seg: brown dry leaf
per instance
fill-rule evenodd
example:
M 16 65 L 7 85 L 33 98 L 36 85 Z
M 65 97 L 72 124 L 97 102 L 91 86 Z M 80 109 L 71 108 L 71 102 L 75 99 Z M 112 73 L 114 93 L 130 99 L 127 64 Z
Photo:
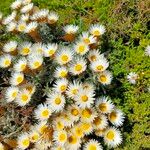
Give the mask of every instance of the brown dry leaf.
M 5 113 L 5 108 L 1 106 L 0 107 L 0 117 L 4 115 L 3 114 Z
M 11 148 L 16 148 L 17 146 L 17 141 L 13 139 L 5 139 L 4 142 Z

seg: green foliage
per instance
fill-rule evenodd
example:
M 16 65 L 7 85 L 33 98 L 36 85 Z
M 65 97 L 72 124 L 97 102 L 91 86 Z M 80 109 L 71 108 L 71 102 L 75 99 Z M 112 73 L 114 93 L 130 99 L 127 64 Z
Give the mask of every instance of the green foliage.
M 150 22 L 148 17 L 149 11 L 148 9 L 149 3 L 147 0 L 141 0 L 137 1 L 131 0 L 68 0 L 33 0 L 33 2 L 41 8 L 46 8 L 57 11 L 60 15 L 60 24 L 73 23 L 77 24 L 83 29 L 87 29 L 91 23 L 99 22 L 105 25 L 107 29 L 107 33 L 104 37 L 104 47 L 101 47 L 102 51 L 108 51 L 109 53 L 108 57 L 110 61 L 111 70 L 113 71 L 114 77 L 113 83 L 109 90 L 110 90 L 109 94 L 117 105 L 119 107 L 126 113 L 126 118 L 123 129 L 123 133 L 124 140 L 123 144 L 117 149 L 124 150 L 130 149 L 135 150 L 146 149 L 150 148 L 150 137 L 149 120 L 148 116 L 150 115 L 150 94 L 148 90 L 150 87 L 150 58 L 144 55 L 144 51 L 146 46 L 150 43 Z M 131 85 L 127 80 L 126 75 L 131 72 L 136 72 L 139 76 L 139 78 L 136 85 Z M 0 9 L 4 14 L 9 14 L 10 10 L 8 8 L 12 0 L 1 0 Z M 11 38 L 11 36 L 6 37 L 3 35 L 0 39 Z

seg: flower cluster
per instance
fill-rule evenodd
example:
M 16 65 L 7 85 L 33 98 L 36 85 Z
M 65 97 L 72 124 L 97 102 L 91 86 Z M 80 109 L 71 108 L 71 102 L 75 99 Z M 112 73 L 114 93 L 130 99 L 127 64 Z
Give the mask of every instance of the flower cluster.
M 20 107 L 28 106 L 32 100 L 34 93 L 39 90 L 34 83 L 29 80 L 36 74 L 40 74 L 48 65 L 54 66 L 54 71 L 49 72 L 52 76 L 52 83 L 50 89 L 47 93 L 45 100 L 40 100 L 41 103 L 37 105 L 33 113 L 33 117 L 36 119 L 37 123 L 30 127 L 30 130 L 19 135 L 17 141 L 17 149 L 21 149 L 46 150 L 50 149 L 55 150 L 79 150 L 82 146 L 84 150 L 101 150 L 102 146 L 99 141 L 90 138 L 90 135 L 95 135 L 101 139 L 102 137 L 105 144 L 109 147 L 115 147 L 122 143 L 122 135 L 118 128 L 123 124 L 124 118 L 123 112 L 115 107 L 115 106 L 107 95 L 98 95 L 97 86 L 106 86 L 110 84 L 112 80 L 112 73 L 108 71 L 109 63 L 106 57 L 99 49 L 99 40 L 105 32 L 105 28 L 103 25 L 95 24 L 91 26 L 87 32 L 83 32 L 78 37 L 77 34 L 79 27 L 75 25 L 66 25 L 63 29 L 64 34 L 60 40 L 62 40 L 61 44 L 58 42 L 43 42 L 38 31 L 39 24 L 47 24 L 49 28 L 55 28 L 57 22 L 59 18 L 58 14 L 54 12 L 50 12 L 46 9 L 40 9 L 34 6 L 31 0 L 17 0 L 10 5 L 13 11 L 12 14 L 5 18 L 1 17 L 1 23 L 6 26 L 6 30 L 15 34 L 22 34 L 30 36 L 34 41 L 24 41 L 19 43 L 16 41 L 10 41 L 4 44 L 0 58 L 0 68 L 11 70 L 11 76 L 9 79 L 10 86 L 5 90 L 5 100 L 9 103 L 13 103 Z M 47 60 L 51 60 L 49 65 L 47 64 Z

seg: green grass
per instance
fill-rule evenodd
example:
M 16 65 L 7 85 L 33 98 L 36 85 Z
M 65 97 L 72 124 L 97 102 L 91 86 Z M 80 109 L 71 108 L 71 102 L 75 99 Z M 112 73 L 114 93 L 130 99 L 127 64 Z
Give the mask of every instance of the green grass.
M 124 142 L 120 147 L 115 149 L 124 150 L 130 149 L 135 150 L 145 150 L 150 148 L 150 136 L 149 121 L 148 117 L 150 114 L 150 93 L 147 91 L 150 86 L 150 58 L 144 55 L 144 51 L 146 46 L 150 43 L 150 23 L 148 15 L 150 12 L 148 8 L 149 4 L 147 0 L 141 0 L 137 1 L 131 0 L 68 0 L 33 0 L 34 3 L 41 8 L 47 8 L 58 12 L 60 16 L 60 23 L 62 24 L 73 23 L 78 24 L 81 28 L 81 30 L 87 29 L 91 23 L 99 22 L 105 25 L 107 29 L 107 32 L 103 39 L 104 43 L 103 44 L 102 51 L 108 51 L 111 69 L 114 75 L 113 85 L 108 89 L 110 90 L 109 94 L 118 107 L 122 109 L 126 115 L 124 126 L 122 127 Z M 136 85 L 132 85 L 127 81 L 126 76 L 132 71 L 138 73 L 139 77 L 138 81 Z M 10 12 L 9 6 L 12 0 L 1 0 L 0 6 L 0 10 L 6 15 Z

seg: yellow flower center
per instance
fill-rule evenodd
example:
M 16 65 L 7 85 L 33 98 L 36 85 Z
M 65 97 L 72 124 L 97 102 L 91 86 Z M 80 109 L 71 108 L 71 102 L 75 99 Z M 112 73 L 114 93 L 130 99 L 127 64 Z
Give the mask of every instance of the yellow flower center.
M 74 108 L 74 109 L 71 110 L 71 114 L 75 116 L 76 116 L 80 113 L 79 112 L 78 110 Z
M 61 99 L 59 97 L 55 99 L 55 104 L 59 105 L 61 103 Z
M 113 140 L 115 135 L 113 131 L 109 131 L 106 136 L 109 140 Z
M 99 78 L 100 81 L 102 82 L 106 82 L 107 79 L 105 75 L 101 75 Z
M 67 137 L 66 134 L 63 133 L 59 135 L 59 139 L 61 142 L 65 141 Z
M 28 47 L 26 47 L 22 49 L 22 53 L 25 55 L 29 54 L 30 50 Z
M 9 66 L 11 63 L 11 61 L 7 59 L 8 60 L 5 60 L 4 64 L 6 65 L 4 66 Z
M 111 112 L 109 116 L 110 118 L 110 120 L 115 121 L 117 117 L 117 114 L 115 112 Z
M 15 47 L 11 47 L 10 50 L 11 52 L 15 50 L 16 48 Z
M 89 38 L 85 38 L 83 41 L 87 44 L 90 44 L 90 39 Z
M 81 71 L 82 69 L 82 65 L 81 64 L 77 64 L 76 66 L 75 64 L 75 71 Z
M 67 87 L 65 86 L 67 85 L 63 85 L 59 87 L 61 88 L 60 89 L 61 91 L 65 91 Z
M 73 89 L 72 92 L 72 94 L 76 95 L 78 91 L 78 89 Z
M 77 127 L 75 131 L 76 135 L 79 137 L 81 137 L 83 134 L 82 129 L 78 127 Z
M 35 63 L 34 61 L 34 67 L 37 68 L 41 66 L 40 62 L 36 61 Z
M 87 102 L 88 101 L 88 97 L 85 95 L 84 94 L 81 98 L 83 102 Z
M 12 93 L 12 97 L 15 98 L 16 98 L 17 94 L 16 90 L 15 92 Z
M 17 83 L 20 84 L 23 80 L 23 76 L 22 78 L 21 76 L 17 78 Z
M 24 139 L 22 142 L 22 143 L 24 147 L 28 147 L 30 143 L 29 139 Z
M 43 112 L 42 110 L 42 116 L 44 117 L 48 117 L 49 115 L 49 111 L 48 110 L 44 110 Z
M 22 69 L 20 70 L 24 70 L 26 68 L 26 64 L 22 64 L 20 68 Z
M 84 131 L 90 130 L 88 129 L 92 126 L 91 125 L 90 123 L 83 123 L 81 127 L 83 130 Z
M 96 61 L 96 57 L 97 56 L 93 55 L 90 57 L 91 61 Z
M 85 46 L 84 45 L 80 45 L 78 49 L 79 53 L 83 53 L 85 50 Z
M 77 137 L 76 137 L 72 135 L 72 136 L 69 137 L 68 140 L 70 144 L 76 144 L 77 142 Z
M 22 96 L 22 101 L 25 102 L 28 100 L 28 96 L 24 94 Z
M 32 135 L 31 139 L 34 141 L 37 141 L 39 139 L 39 135 L 35 133 L 36 134 Z
M 99 65 L 95 68 L 99 71 L 102 71 L 104 67 L 101 65 Z
M 19 25 L 19 31 L 24 31 L 25 29 L 25 25 Z
M 67 62 L 69 59 L 70 58 L 66 55 L 62 55 L 62 57 L 61 58 L 63 62 Z
M 45 125 L 41 126 L 41 128 L 39 130 L 41 134 L 45 133 L 45 132 L 47 129 L 48 128 L 47 125 Z
M 42 53 L 43 51 L 43 49 L 41 48 L 39 48 L 38 47 L 37 52 Z
M 89 109 L 84 109 L 82 112 L 82 116 L 85 118 L 90 118 L 92 114 L 91 110 Z
M 66 77 L 67 76 L 67 72 L 66 71 L 62 71 L 60 74 L 61 77 Z
M 100 125 L 102 120 L 98 117 L 96 118 L 95 119 L 93 122 L 96 126 Z
M 98 30 L 96 30 L 93 32 L 94 36 L 99 36 L 100 35 L 100 31 Z
M 59 121 L 58 123 L 57 121 L 57 129 L 63 129 L 64 127 L 63 123 Z
M 55 51 L 56 50 L 51 49 L 50 51 L 49 49 L 49 56 L 50 56 L 54 55 Z
M 97 147 L 93 144 L 89 145 L 89 146 L 88 150 L 97 150 Z
M 107 105 L 105 103 L 101 103 L 99 106 L 100 111 L 105 112 L 107 111 Z

